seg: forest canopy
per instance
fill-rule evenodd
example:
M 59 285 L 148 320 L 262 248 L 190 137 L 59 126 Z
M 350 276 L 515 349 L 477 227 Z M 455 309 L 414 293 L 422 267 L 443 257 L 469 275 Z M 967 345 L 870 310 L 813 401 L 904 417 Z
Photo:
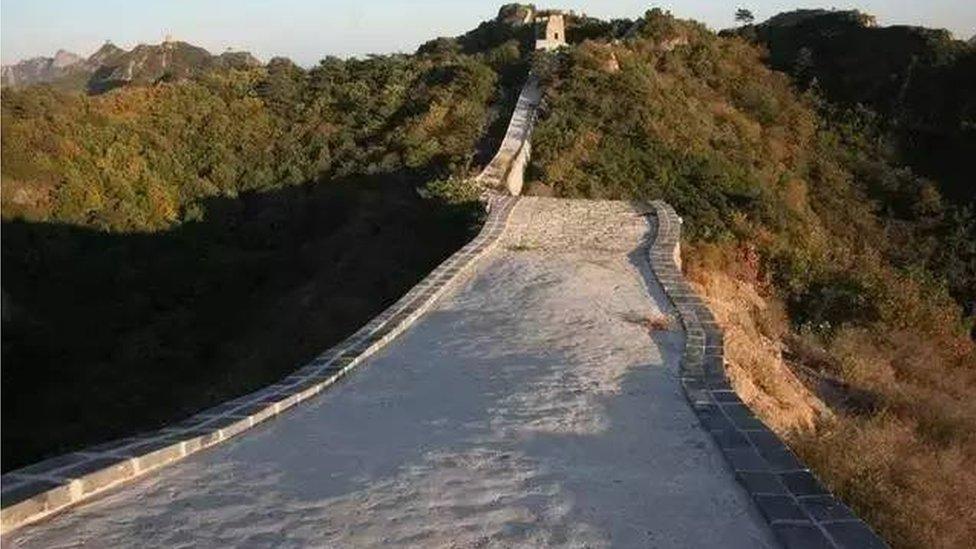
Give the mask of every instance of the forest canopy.
M 499 77 L 493 66 L 478 58 L 457 54 L 446 57 L 393 55 L 349 60 L 330 58 L 308 72 L 283 59 L 273 60 L 265 69 L 213 71 L 198 79 L 149 87 L 131 87 L 96 96 L 84 96 L 41 86 L 3 92 L 3 217 L 62 222 L 120 231 L 152 231 L 201 217 L 200 199 L 363 174 L 412 172 L 422 179 L 466 173 L 493 102 L 497 100 Z

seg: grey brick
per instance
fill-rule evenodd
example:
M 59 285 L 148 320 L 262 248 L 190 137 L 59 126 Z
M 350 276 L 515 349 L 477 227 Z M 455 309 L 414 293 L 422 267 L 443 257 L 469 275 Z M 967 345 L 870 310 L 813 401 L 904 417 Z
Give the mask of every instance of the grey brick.
M 764 472 L 750 472 L 740 471 L 735 473 L 737 479 L 743 485 L 750 494 L 788 495 L 785 487 L 781 482 L 778 476 L 772 473 Z
M 771 523 L 779 521 L 808 521 L 808 517 L 796 502 L 794 498 L 790 496 L 778 495 L 758 495 L 753 498 L 762 513 L 766 517 L 767 521 Z
M 751 447 L 739 448 L 723 448 L 722 450 L 733 470 L 738 471 L 769 471 L 769 466 L 765 460 Z
M 772 529 L 783 544 L 786 549 L 834 549 L 833 546 L 821 530 L 812 524 L 777 523 L 772 525 Z
M 747 438 L 736 428 L 717 431 L 710 431 L 718 446 L 723 449 L 748 448 L 752 448 Z
M 781 480 L 791 493 L 797 496 L 822 495 L 829 493 L 827 491 L 813 475 L 808 471 L 795 471 L 780 474 Z
M 767 451 L 760 450 L 760 453 L 770 466 L 770 469 L 775 472 L 785 472 L 802 470 L 806 468 L 794 454 L 789 449 L 785 449 L 772 451 L 766 450 Z
M 834 497 L 830 495 L 819 495 L 799 498 L 800 503 L 807 513 L 813 518 L 818 521 L 846 520 L 855 518 L 854 514 L 849 508 Z
M 878 536 L 864 523 L 860 521 L 852 522 L 840 522 L 827 524 L 823 526 L 841 549 L 884 549 L 888 545 Z
M 742 402 L 739 398 L 738 394 L 733 391 L 711 391 L 712 397 L 717 401 L 721 403 L 740 403 Z
M 721 406 L 723 410 L 734 424 L 741 429 L 753 429 L 764 426 L 758 418 L 757 419 L 748 407 L 743 404 L 726 404 Z
M 695 410 L 704 429 L 708 431 L 720 431 L 733 430 L 734 426 L 726 416 L 719 410 L 718 406 L 711 404 L 712 405 L 696 406 Z

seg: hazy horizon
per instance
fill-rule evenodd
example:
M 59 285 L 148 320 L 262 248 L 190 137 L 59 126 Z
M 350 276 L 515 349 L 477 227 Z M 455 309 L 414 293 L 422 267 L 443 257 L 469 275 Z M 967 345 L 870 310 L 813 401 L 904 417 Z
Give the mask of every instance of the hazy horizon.
M 477 2 L 470 0 L 424 0 L 416 3 L 403 0 L 379 0 L 369 3 L 340 0 L 325 5 L 304 0 L 282 0 L 275 2 L 259 0 L 214 0 L 197 2 L 153 0 L 137 3 L 112 0 L 92 4 L 62 0 L 6 0 L 0 3 L 0 56 L 4 65 L 39 56 L 52 56 L 59 48 L 87 57 L 108 40 L 127 50 L 140 43 L 159 43 L 168 35 L 218 53 L 229 49 L 249 51 L 264 62 L 275 56 L 286 56 L 307 67 L 328 55 L 344 57 L 414 51 L 420 44 L 435 37 L 458 35 L 493 17 L 504 2 Z M 752 10 L 759 22 L 783 11 L 801 8 L 858 9 L 876 16 L 880 25 L 906 24 L 949 29 L 958 39 L 967 39 L 976 32 L 976 3 L 957 0 L 935 0 L 923 6 L 907 0 L 870 0 L 843 3 L 793 2 L 774 0 L 722 3 L 684 0 L 654 4 L 629 0 L 568 1 L 536 6 L 569 9 L 602 18 L 637 17 L 653 6 L 669 10 L 677 17 L 699 20 L 715 30 L 736 25 L 732 15 L 739 6 Z

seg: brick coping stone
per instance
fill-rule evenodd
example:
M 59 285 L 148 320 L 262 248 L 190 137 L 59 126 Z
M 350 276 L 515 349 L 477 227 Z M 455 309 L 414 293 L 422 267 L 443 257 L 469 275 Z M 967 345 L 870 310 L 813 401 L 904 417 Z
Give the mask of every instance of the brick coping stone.
M 310 363 L 272 385 L 200 412 L 193 416 L 155 431 L 88 447 L 78 451 L 45 460 L 2 475 L 0 481 L 0 533 L 6 534 L 21 526 L 49 516 L 154 470 L 181 460 L 197 452 L 225 441 L 313 397 L 333 384 L 403 332 L 434 304 L 453 282 L 496 246 L 518 197 L 489 193 L 484 196 L 488 213 L 484 225 L 476 237 L 442 263 L 399 300 L 341 342 L 318 356 Z
M 684 279 L 679 264 L 681 219 L 670 205 L 662 201 L 651 201 L 658 226 L 649 252 L 651 269 L 677 311 L 686 335 L 680 370 L 682 388 L 703 428 L 710 432 L 740 484 L 744 487 L 782 544 L 789 549 L 823 548 L 864 549 L 889 547 L 872 529 L 826 489 L 813 472 L 744 404 L 728 381 L 725 369 L 723 331 L 705 302 Z

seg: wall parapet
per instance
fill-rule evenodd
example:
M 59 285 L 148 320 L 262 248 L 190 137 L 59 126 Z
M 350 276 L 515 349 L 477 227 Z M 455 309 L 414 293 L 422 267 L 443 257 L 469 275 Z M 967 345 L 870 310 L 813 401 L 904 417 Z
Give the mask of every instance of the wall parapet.
M 682 220 L 668 203 L 659 200 L 650 202 L 657 220 L 657 231 L 649 252 L 651 269 L 677 312 L 685 332 L 685 345 L 680 366 L 682 389 L 701 424 L 712 436 L 738 480 L 748 493 L 780 541 L 789 549 L 814 547 L 837 548 L 885 548 L 886 544 L 872 529 L 826 489 L 813 472 L 744 403 L 729 382 L 725 369 L 724 332 L 706 303 L 683 277 L 680 265 L 680 231 Z
M 335 383 L 415 323 L 457 279 L 494 248 L 504 231 L 511 210 L 518 198 L 490 192 L 486 199 L 487 216 L 483 226 L 476 237 L 442 263 L 400 299 L 343 341 L 321 354 L 310 363 L 272 385 L 200 412 L 193 416 L 152 432 L 96 445 L 30 465 L 3 475 L 0 479 L 0 533 L 7 533 L 17 528 L 68 508 L 145 474 L 221 443 L 284 412 L 295 405 L 313 397 Z
M 473 180 L 489 189 L 506 189 L 511 196 L 520 195 L 523 185 L 525 168 L 527 167 L 531 151 L 530 138 L 536 121 L 537 111 L 542 96 L 537 76 L 530 74 L 521 90 L 503 140 L 495 156 Z

